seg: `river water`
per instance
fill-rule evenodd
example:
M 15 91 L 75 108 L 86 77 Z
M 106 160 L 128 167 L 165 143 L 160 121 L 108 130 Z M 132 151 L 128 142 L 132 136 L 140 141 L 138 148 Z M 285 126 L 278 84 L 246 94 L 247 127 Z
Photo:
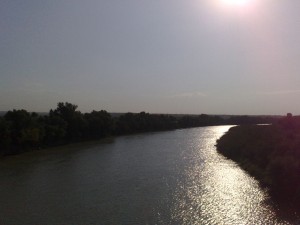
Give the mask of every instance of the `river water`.
M 228 130 L 231 126 L 197 128 L 126 136 L 116 138 L 110 143 L 97 143 L 73 145 L 62 148 L 26 154 L 4 158 L 0 162 L 0 224 L 10 225 L 43 224 L 180 224 L 289 224 L 276 216 L 274 209 L 267 200 L 268 196 L 259 186 L 256 180 L 249 176 L 234 163 L 217 153 L 215 146 L 216 140 Z

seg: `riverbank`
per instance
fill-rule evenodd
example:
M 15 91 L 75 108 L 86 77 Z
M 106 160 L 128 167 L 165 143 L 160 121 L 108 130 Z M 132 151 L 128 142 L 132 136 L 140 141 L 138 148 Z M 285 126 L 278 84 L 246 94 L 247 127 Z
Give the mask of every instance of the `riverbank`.
M 106 110 L 94 111 L 87 113 L 82 113 L 76 109 L 78 106 L 67 102 L 65 103 L 59 102 L 56 109 L 51 109 L 48 114 L 29 113 L 25 110 L 18 110 L 8 111 L 4 116 L 0 117 L 0 155 L 12 155 L 39 149 L 90 140 L 97 140 L 111 136 L 126 135 L 131 134 L 187 128 L 220 125 L 267 123 L 276 120 L 276 117 L 268 116 L 255 116 L 251 117 L 245 116 L 233 116 L 228 118 L 224 118 L 220 116 L 200 114 L 202 115 L 188 115 L 176 116 L 164 114 L 152 114 L 144 112 L 136 113 L 126 113 L 113 118 Z
M 236 162 L 251 175 L 258 179 L 261 185 L 268 188 L 272 198 L 281 205 L 288 207 L 295 207 L 299 213 L 300 211 L 300 128 L 300 121 L 298 117 L 286 118 L 273 125 L 265 126 L 252 125 L 248 126 L 240 126 L 231 128 L 228 132 L 217 141 L 217 148 L 220 153 Z

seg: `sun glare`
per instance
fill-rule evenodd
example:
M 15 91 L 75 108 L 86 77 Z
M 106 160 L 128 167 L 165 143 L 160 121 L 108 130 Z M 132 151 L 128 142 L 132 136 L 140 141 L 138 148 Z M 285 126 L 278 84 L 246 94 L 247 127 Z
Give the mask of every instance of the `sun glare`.
M 246 5 L 252 1 L 250 0 L 220 0 L 225 4 L 235 6 L 242 6 Z

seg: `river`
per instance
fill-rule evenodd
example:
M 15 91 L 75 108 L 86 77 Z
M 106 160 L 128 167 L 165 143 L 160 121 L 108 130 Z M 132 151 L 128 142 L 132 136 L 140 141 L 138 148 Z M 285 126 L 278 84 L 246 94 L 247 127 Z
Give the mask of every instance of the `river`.
M 217 152 L 215 146 L 216 140 L 228 130 L 230 126 L 211 127 L 187 129 L 164 132 L 159 132 L 118 137 L 108 143 L 89 143 L 66 146 L 61 148 L 7 157 L 0 160 L 0 224 L 10 225 L 41 224 L 129 224 L 236 224 L 289 224 L 277 216 L 273 206 L 269 203 L 267 193 L 259 187 L 258 182 L 241 169 L 233 162 L 225 158 Z

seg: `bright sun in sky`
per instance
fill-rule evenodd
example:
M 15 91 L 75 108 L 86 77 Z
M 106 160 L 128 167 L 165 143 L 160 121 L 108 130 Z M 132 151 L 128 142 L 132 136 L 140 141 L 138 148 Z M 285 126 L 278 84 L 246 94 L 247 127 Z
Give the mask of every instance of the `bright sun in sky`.
M 252 1 L 250 0 L 220 0 L 225 4 L 235 6 L 241 6 L 246 5 Z

